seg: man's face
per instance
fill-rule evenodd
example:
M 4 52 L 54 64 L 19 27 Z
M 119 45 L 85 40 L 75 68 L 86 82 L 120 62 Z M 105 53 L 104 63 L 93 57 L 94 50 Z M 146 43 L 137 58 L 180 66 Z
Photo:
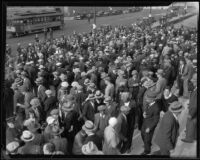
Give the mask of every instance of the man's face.
M 170 92 L 169 89 L 165 89 L 164 92 L 164 94 L 165 96 L 169 96 Z

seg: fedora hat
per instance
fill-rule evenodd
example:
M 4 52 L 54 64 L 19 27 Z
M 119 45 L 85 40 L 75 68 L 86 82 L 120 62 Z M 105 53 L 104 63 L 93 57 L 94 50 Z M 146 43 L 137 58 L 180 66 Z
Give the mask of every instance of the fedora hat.
M 30 121 L 32 122 L 27 125 L 28 130 L 32 132 L 33 133 L 39 129 L 40 129 L 41 125 L 38 123 L 34 121 Z
M 95 89 L 96 87 L 96 85 L 94 83 L 90 83 L 88 87 L 90 89 Z
M 106 106 L 105 105 L 101 105 L 99 106 L 98 107 L 98 111 L 101 111 L 106 109 Z
M 61 73 L 60 78 L 60 79 L 67 80 L 67 75 L 63 73 Z
M 36 79 L 35 83 L 40 84 L 44 83 L 44 81 L 43 77 L 40 77 Z
M 79 83 L 75 81 L 74 82 L 73 81 L 71 85 L 72 87 L 76 87 L 80 84 Z
M 37 98 L 33 98 L 30 102 L 31 105 L 34 106 L 40 106 L 41 104 L 39 99 Z
M 15 121 L 16 117 L 17 116 L 10 116 L 12 117 L 8 117 L 6 120 L 7 123 L 11 123 L 9 122 L 13 123 Z
M 113 99 L 109 96 L 107 97 L 105 97 L 104 102 L 105 104 L 111 102 L 112 100 Z
M 29 142 L 33 140 L 35 138 L 34 134 L 27 130 L 23 131 L 21 138 L 21 140 L 25 142 Z
M 84 85 L 86 85 L 86 86 L 90 84 L 90 81 L 87 77 L 84 81 Z
M 50 116 L 48 117 L 47 117 L 46 121 L 48 125 L 49 125 L 53 124 L 56 119 L 54 117 Z
M 95 142 L 89 141 L 88 143 L 82 146 L 82 153 L 85 155 L 101 155 L 104 153 L 100 151 L 99 151 L 97 147 L 94 143 Z
M 51 110 L 50 114 L 51 116 L 55 115 L 59 115 L 59 110 L 58 109 L 55 109 Z
M 164 73 L 163 69 L 158 69 L 156 73 L 158 75 L 159 75 L 163 76 L 164 74 Z
M 147 92 L 146 96 L 146 100 L 155 100 L 156 99 L 156 95 L 151 92 Z
M 68 82 L 65 81 L 61 83 L 61 88 L 63 89 L 68 87 L 69 86 Z
M 108 77 L 108 73 L 107 75 L 104 71 L 102 74 L 101 72 L 101 79 L 103 79 L 107 77 Z
M 6 145 L 6 148 L 9 153 L 13 153 L 14 152 L 18 149 L 20 145 L 19 146 L 19 142 L 14 141 L 9 143 Z
M 89 94 L 87 98 L 87 99 L 92 100 L 96 98 L 94 94 Z
M 184 109 L 182 105 L 179 101 L 174 101 L 176 102 L 171 103 L 169 107 L 169 110 L 172 112 L 176 113 L 180 112 Z
M 21 74 L 23 76 L 28 77 L 28 73 L 26 71 L 22 71 Z
M 62 132 L 63 134 L 64 128 L 64 127 L 61 128 L 57 126 L 53 126 L 50 131 L 50 134 L 56 136 L 61 134 Z
M 133 75 L 137 75 L 138 74 L 137 70 L 134 70 L 130 73 Z
M 155 83 L 151 80 L 146 80 L 143 84 L 143 85 L 145 88 L 149 88 L 155 85 Z
M 100 90 L 97 90 L 95 93 L 95 98 L 98 98 L 96 99 L 101 98 L 104 96 L 103 92 L 102 94 Z
M 88 120 L 87 120 L 83 126 L 82 125 L 82 129 L 86 132 L 94 132 L 95 128 L 95 126 L 93 122 Z
M 73 110 L 74 108 L 72 104 L 67 102 L 64 102 L 62 106 L 62 110 L 68 112 Z
M 46 90 L 45 93 L 47 95 L 52 95 L 52 91 L 50 90 Z

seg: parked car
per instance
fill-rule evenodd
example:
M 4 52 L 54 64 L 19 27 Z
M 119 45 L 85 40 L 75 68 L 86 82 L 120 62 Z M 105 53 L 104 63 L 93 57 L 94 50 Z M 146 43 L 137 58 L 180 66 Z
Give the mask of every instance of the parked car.
M 129 10 L 125 10 L 124 9 L 123 14 L 128 14 L 129 12 Z
M 104 12 L 103 11 L 99 11 L 96 13 L 97 14 L 95 15 L 99 17 L 104 15 Z
M 104 14 L 105 16 L 109 16 L 111 14 L 107 11 L 105 11 Z

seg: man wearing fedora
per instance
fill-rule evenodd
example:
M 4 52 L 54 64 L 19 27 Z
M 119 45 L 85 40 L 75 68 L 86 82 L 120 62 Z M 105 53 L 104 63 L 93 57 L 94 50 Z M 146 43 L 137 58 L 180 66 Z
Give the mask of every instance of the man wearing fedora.
M 74 138 L 75 136 L 78 131 L 78 119 L 79 115 L 76 110 L 75 112 L 74 106 L 72 101 L 67 101 L 69 102 L 65 102 L 62 104 L 61 111 L 62 109 L 61 126 L 65 127 L 64 128 L 64 131 L 62 135 L 68 139 L 68 150 L 70 154 L 72 151 L 73 144 Z M 69 98 L 67 99 L 71 99 L 73 98 Z
M 84 121 L 89 120 L 93 122 L 94 122 L 95 107 L 95 102 L 94 104 L 95 100 L 95 96 L 93 94 L 89 94 L 86 100 L 84 101 L 86 102 L 83 106 L 82 116 L 84 120 Z
M 55 146 L 55 150 L 58 151 L 62 151 L 65 155 L 68 154 L 68 143 L 67 138 L 61 137 L 62 132 L 63 134 L 64 129 L 63 127 L 61 128 L 57 126 L 53 126 L 50 132 L 50 134 L 54 137 L 50 140 L 49 141 L 49 142 L 54 144 Z
M 49 115 L 51 111 L 52 110 L 56 108 L 57 108 L 58 105 L 57 104 L 58 102 L 56 97 L 52 95 L 52 91 L 50 90 L 46 90 L 45 93 L 47 97 L 47 98 L 44 102 L 44 110 L 46 117 L 49 116 Z
M 104 102 L 104 103 L 106 106 L 106 111 L 105 109 L 106 114 L 110 117 L 117 117 L 119 113 L 119 111 L 118 104 L 114 101 L 113 100 L 111 97 L 105 97 Z
M 44 85 L 44 78 L 40 77 L 38 78 L 37 78 L 35 82 L 37 85 L 38 86 L 37 91 L 37 96 L 40 100 L 42 104 L 43 105 L 47 97 L 45 93 L 46 89 L 46 87 Z
M 33 141 L 35 137 L 34 134 L 27 130 L 23 131 L 21 138 L 21 140 L 25 142 L 25 145 L 19 148 L 18 150 L 18 154 L 27 155 L 35 154 L 34 155 L 42 154 L 42 150 L 41 146 L 33 144 L 32 141 Z
M 126 105 L 120 107 L 120 112 L 117 118 L 118 124 L 117 122 L 116 128 L 116 132 L 118 133 L 120 140 L 120 144 L 119 149 L 121 153 L 125 153 L 126 151 L 126 144 L 128 140 L 127 137 L 128 139 L 127 135 L 128 127 L 127 116 L 129 113 L 131 108 L 128 106 L 124 106 Z
M 28 73 L 25 71 L 24 70 L 21 74 L 21 76 L 23 80 L 23 86 L 27 88 L 28 88 L 31 92 L 33 88 L 32 87 L 31 81 L 30 81 Z
M 191 81 L 193 83 L 194 89 L 191 94 L 190 97 L 188 109 L 189 112 L 188 113 L 187 121 L 186 126 L 186 136 L 182 141 L 186 143 L 193 143 L 197 138 L 197 133 L 196 135 L 197 129 L 197 73 L 194 73 L 192 78 Z
M 143 122 L 141 130 L 141 133 L 142 139 L 144 143 L 144 153 L 143 151 L 142 155 L 146 155 L 150 154 L 151 150 L 151 143 L 154 132 L 155 129 L 159 121 L 160 117 L 160 108 L 156 101 L 156 95 L 154 95 L 150 93 L 148 93 L 146 98 L 147 104 L 147 105 L 143 112 Z
M 115 89 L 114 84 L 111 83 L 111 81 L 110 77 L 106 77 L 105 79 L 104 77 L 105 85 L 106 83 L 105 94 L 104 93 L 105 97 L 111 97 L 113 100 L 115 93 Z
M 179 126 L 178 117 L 182 111 L 183 109 L 183 107 L 180 102 L 176 101 L 175 101 L 170 104 L 169 109 L 164 115 L 160 123 L 160 126 L 158 130 L 157 134 L 155 138 L 155 143 L 159 146 L 160 150 L 155 154 L 158 154 L 168 156 L 174 152 L 174 149 L 176 145 L 177 139 L 179 135 Z
M 97 113 L 97 107 L 101 105 L 103 105 L 104 97 L 103 93 L 99 90 L 96 91 L 94 97 L 95 95 L 95 109 L 96 107 L 95 113 Z
M 83 126 L 82 129 L 86 132 L 87 136 L 83 144 L 86 144 L 91 141 L 96 145 L 99 150 L 102 150 L 102 138 L 99 137 L 95 132 L 96 127 L 92 121 L 87 120 Z
M 99 113 L 96 113 L 94 118 L 94 122 L 96 129 L 95 128 L 96 133 L 99 137 L 103 138 L 103 134 L 105 129 L 108 125 L 109 116 L 105 113 L 106 107 L 105 105 L 101 105 L 97 107 L 99 108 L 98 109 Z

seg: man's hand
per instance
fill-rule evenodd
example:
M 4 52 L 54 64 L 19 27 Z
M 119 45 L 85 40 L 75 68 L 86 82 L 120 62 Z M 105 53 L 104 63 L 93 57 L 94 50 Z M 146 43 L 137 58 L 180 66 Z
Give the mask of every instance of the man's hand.
M 150 131 L 150 129 L 148 128 L 144 131 L 147 133 L 151 132 Z

